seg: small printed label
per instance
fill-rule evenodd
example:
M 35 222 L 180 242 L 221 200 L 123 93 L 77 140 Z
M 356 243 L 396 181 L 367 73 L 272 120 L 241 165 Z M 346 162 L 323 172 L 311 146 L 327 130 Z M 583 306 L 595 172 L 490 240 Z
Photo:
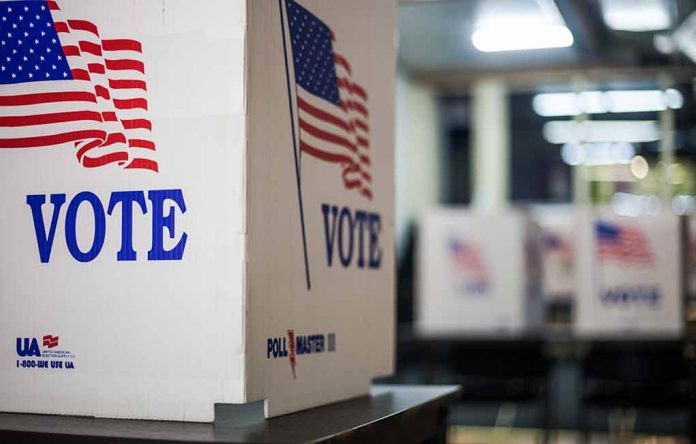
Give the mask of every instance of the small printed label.
M 267 339 L 266 347 L 267 359 L 288 357 L 293 377 L 297 379 L 297 358 L 299 355 L 323 353 L 324 351 L 332 352 L 336 350 L 336 333 L 304 335 L 296 335 L 293 329 L 287 329 L 287 336 L 283 336 Z
M 16 338 L 16 351 L 18 358 L 16 361 L 16 368 L 25 369 L 70 370 L 76 369 L 75 362 L 76 356 L 71 351 L 61 347 L 60 343 L 61 341 L 59 336 L 49 335 L 44 335 L 41 339 L 34 337 L 20 337 Z

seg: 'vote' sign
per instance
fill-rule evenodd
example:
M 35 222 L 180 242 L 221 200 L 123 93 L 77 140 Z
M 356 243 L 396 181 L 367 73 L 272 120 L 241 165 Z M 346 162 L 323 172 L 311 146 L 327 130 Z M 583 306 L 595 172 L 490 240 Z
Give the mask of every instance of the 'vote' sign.
M 108 204 L 104 205 L 98 196 L 91 192 L 80 192 L 71 199 L 65 211 L 64 226 L 65 243 L 69 252 L 74 259 L 80 262 L 90 262 L 100 255 L 105 242 L 107 218 L 119 207 L 121 211 L 121 247 L 116 256 L 118 261 L 137 261 L 137 254 L 133 247 L 133 221 L 137 211 L 139 218 L 150 214 L 152 234 L 151 247 L 147 255 L 147 261 L 182 260 L 188 237 L 186 233 L 176 234 L 175 219 L 177 210 L 182 214 L 187 212 L 183 194 L 180 189 L 152 190 L 147 192 L 147 203 L 144 191 L 119 191 L 111 193 Z M 67 200 L 66 194 L 52 194 L 48 197 L 49 205 L 48 218 L 44 218 L 43 206 L 47 204 L 47 195 L 27 195 L 26 203 L 31 209 L 39 256 L 42 263 L 49 263 L 61 215 Z M 78 245 L 78 217 L 84 217 L 93 219 L 93 234 L 80 236 L 81 240 L 90 239 L 88 248 Z M 172 248 L 165 248 L 165 237 L 176 245 Z

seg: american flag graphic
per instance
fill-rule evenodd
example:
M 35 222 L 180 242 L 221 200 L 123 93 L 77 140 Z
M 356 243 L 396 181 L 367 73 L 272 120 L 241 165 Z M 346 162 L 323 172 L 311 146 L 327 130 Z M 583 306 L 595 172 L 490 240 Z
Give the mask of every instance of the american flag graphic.
M 79 163 L 88 168 L 114 165 L 123 168 L 159 171 L 155 155 L 155 144 L 151 136 L 151 122 L 147 119 L 148 103 L 146 97 L 145 67 L 142 58 L 142 45 L 138 40 L 101 38 L 97 24 L 64 14 L 56 1 L 1 1 L 0 7 L 0 149 L 39 148 L 67 145 L 72 147 Z
M 49 348 L 54 348 L 58 346 L 59 344 L 59 336 L 46 335 L 41 339 L 43 339 L 42 343 L 44 347 Z
M 469 274 L 484 277 L 486 274 L 486 268 L 479 252 L 475 247 L 464 243 L 456 239 L 451 239 L 448 244 L 452 260 L 457 268 Z
M 285 0 L 292 50 L 299 135 L 300 152 L 338 167 L 346 188 L 359 191 L 366 199 L 372 199 L 370 159 L 368 94 L 365 89 L 353 80 L 351 66 L 347 58 L 336 51 L 337 42 L 330 27 L 294 0 Z
M 642 231 L 629 225 L 621 223 L 614 223 L 603 221 L 596 221 L 595 226 L 597 257 L 602 261 L 612 261 L 624 264 L 636 264 L 645 265 L 650 264 L 653 260 L 653 254 L 650 248 L 648 240 Z
M 560 256 L 564 260 L 570 260 L 572 257 L 572 248 L 568 243 L 563 237 L 556 233 L 546 233 L 542 239 L 543 251 L 547 254 L 554 254 Z

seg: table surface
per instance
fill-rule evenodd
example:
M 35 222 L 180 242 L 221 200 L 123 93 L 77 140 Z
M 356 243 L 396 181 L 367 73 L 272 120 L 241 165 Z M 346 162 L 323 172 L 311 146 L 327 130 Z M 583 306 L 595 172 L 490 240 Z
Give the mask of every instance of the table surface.
M 419 442 L 439 432 L 448 405 L 460 399 L 460 389 L 456 386 L 375 385 L 370 395 L 271 419 L 263 419 L 263 401 L 244 405 L 216 405 L 216 422 L 211 424 L 109 419 L 43 415 L 0 413 L 0 442 L 65 443 L 173 443 L 189 442 L 196 443 L 299 442 Z

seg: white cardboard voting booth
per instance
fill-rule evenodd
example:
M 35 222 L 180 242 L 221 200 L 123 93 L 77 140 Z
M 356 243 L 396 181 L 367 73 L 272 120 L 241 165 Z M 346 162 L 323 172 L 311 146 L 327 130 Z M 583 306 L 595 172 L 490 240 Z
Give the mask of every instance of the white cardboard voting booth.
M 215 403 L 243 403 L 264 399 L 268 417 L 368 393 L 372 377 L 390 373 L 393 367 L 394 255 L 393 105 L 395 68 L 395 3 L 391 0 L 229 0 L 183 1 L 62 0 L 42 2 L 0 2 L 0 34 L 11 33 L 0 50 L 12 63 L 0 63 L 0 393 L 0 411 L 196 421 L 213 421 Z
M 619 216 L 607 208 L 591 209 L 585 208 L 579 211 L 578 237 L 576 254 L 578 294 L 575 331 L 580 336 L 626 338 L 661 336 L 678 336 L 683 330 L 683 300 L 681 270 L 681 241 L 678 217 L 670 212 L 664 212 L 658 216 L 645 215 L 638 217 Z
M 575 234 L 575 214 L 571 206 L 565 205 L 536 205 L 531 210 L 532 217 L 539 227 L 539 232 L 541 271 L 541 293 L 544 299 L 548 301 L 568 300 L 572 299 L 575 287 L 574 262 Z
M 518 334 L 536 326 L 541 321 L 542 309 L 538 292 L 538 273 L 533 226 L 523 212 L 510 210 L 482 213 L 466 209 L 440 208 L 432 210 L 423 217 L 418 240 L 418 280 L 417 327 L 419 332 L 425 335 L 456 334 L 496 334 L 503 333 Z

